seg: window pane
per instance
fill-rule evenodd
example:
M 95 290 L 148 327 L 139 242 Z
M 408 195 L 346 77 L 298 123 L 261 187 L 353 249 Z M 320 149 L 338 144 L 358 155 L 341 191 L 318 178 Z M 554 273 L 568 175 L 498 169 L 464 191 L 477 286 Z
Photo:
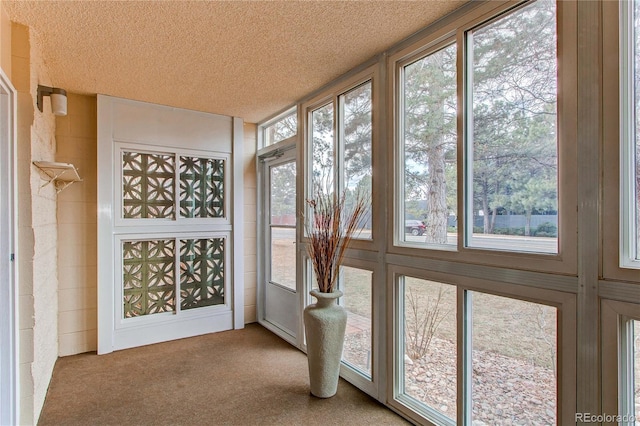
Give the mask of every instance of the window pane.
M 295 228 L 289 228 L 277 227 L 271 226 L 271 277 L 270 281 L 294 290 L 296 289 L 296 249 L 295 238 L 296 240 Z
M 555 0 L 538 0 L 498 20 L 471 32 L 468 41 L 471 47 L 471 70 L 473 108 L 471 148 L 473 186 L 468 189 L 472 196 L 468 221 L 469 233 L 468 245 L 474 247 L 508 250 L 556 253 L 558 249 L 557 116 L 557 61 Z
M 296 226 L 296 166 L 295 162 L 289 162 L 283 164 L 271 167 L 270 180 L 270 203 L 271 225 L 287 225 Z
M 346 205 L 348 209 L 355 202 L 357 193 L 369 201 L 367 205 L 371 206 L 372 182 L 372 165 L 371 161 L 372 149 L 372 101 L 371 82 L 368 82 L 340 96 L 340 105 L 342 112 L 341 126 L 344 146 L 344 188 L 346 192 Z M 371 216 L 369 207 L 369 214 L 360 224 L 360 233 L 355 235 L 359 238 L 371 238 Z
M 122 190 L 123 217 L 128 219 L 147 218 L 153 219 L 160 218 L 174 218 L 174 181 L 175 159 L 173 155 L 156 153 L 151 154 L 122 151 L 122 171 L 123 175 Z
M 180 156 L 180 216 L 187 218 L 209 218 L 225 216 L 224 203 L 224 187 L 225 161 L 221 159 L 216 159 Z
M 544 305 L 475 292 L 467 292 L 472 300 L 472 419 L 474 424 L 478 421 L 493 425 L 522 424 L 556 424 L 557 354 L 557 309 Z
M 289 115 L 266 127 L 263 131 L 264 145 L 267 146 L 291 137 L 297 134 L 297 116 L 295 112 Z
M 225 272 L 224 268 L 225 252 L 225 238 L 210 238 L 208 239 L 192 239 L 180 240 L 180 283 L 181 309 L 184 310 L 221 304 L 225 303 Z
M 334 136 L 334 127 L 333 104 L 329 104 L 316 110 L 311 113 L 312 139 L 312 165 L 311 176 L 313 195 L 320 189 L 327 193 L 333 192 Z
M 402 112 L 404 155 L 403 163 L 404 171 L 404 192 L 402 212 L 405 232 L 401 233 L 400 241 L 433 244 L 457 244 L 457 177 L 456 146 L 457 142 L 456 123 L 457 108 L 456 91 L 456 45 L 451 45 L 413 63 L 404 67 Z
M 455 421 L 456 417 L 457 350 L 456 329 L 456 287 L 454 286 L 405 276 L 404 281 L 403 309 L 404 315 L 403 327 L 404 333 L 403 362 L 403 380 L 404 386 L 401 393 Z M 424 414 L 429 417 L 428 408 Z
M 175 272 L 174 268 L 175 262 L 175 240 L 151 240 L 149 241 L 126 241 L 122 243 L 123 281 L 123 317 L 128 318 L 175 311 Z
M 351 267 L 342 267 L 342 274 L 340 288 L 344 295 L 340 300 L 341 305 L 346 308 L 348 315 L 342 360 L 359 370 L 367 376 L 371 377 L 372 331 L 372 280 L 373 272 Z

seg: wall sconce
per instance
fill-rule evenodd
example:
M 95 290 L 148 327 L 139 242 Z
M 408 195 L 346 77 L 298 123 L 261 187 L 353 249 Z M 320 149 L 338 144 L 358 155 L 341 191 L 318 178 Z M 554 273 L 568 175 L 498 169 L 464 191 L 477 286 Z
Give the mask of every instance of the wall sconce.
M 43 96 L 50 96 L 51 100 L 51 108 L 54 115 L 61 116 L 67 116 L 67 95 L 65 90 L 57 88 L 38 85 L 37 92 L 37 106 L 40 112 L 43 112 Z

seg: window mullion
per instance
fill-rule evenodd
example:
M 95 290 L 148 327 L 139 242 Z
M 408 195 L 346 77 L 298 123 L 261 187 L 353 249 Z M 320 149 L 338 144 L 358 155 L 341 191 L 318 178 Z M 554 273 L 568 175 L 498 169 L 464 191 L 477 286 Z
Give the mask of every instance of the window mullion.
M 333 155 L 334 161 L 334 189 L 336 193 L 336 197 L 340 195 L 344 189 L 344 104 L 343 99 L 339 96 L 335 96 L 333 99 L 334 111 L 333 109 L 334 125 L 334 151 Z
M 463 48 L 459 50 L 458 68 L 461 69 L 458 87 L 462 101 L 459 107 L 461 111 L 461 131 L 459 137 L 460 146 L 458 153 L 460 176 L 459 198 L 460 202 L 458 210 L 462 219 L 462 232 L 460 232 L 458 248 L 468 247 L 473 230 L 473 115 L 472 111 L 473 105 L 473 71 L 473 61 L 469 58 L 473 58 L 473 32 L 461 32 L 460 38 L 463 43 Z
M 633 320 L 625 316 L 620 316 L 619 335 L 620 346 L 619 347 L 620 353 L 619 357 L 620 361 L 619 374 L 619 413 L 622 415 L 635 415 L 634 363 L 634 324 Z M 629 425 L 634 426 L 634 421 L 624 421 L 620 423 L 625 426 Z
M 182 166 L 181 161 L 180 155 L 176 153 L 174 155 L 175 158 L 174 163 L 176 165 L 174 169 L 174 218 L 175 224 L 179 222 L 181 217 L 180 210 L 180 171 Z
M 458 403 L 457 410 L 458 424 L 465 425 L 471 425 L 472 401 L 471 375 L 472 371 L 472 299 L 472 294 L 460 286 L 457 290 L 457 332 L 458 348 L 457 352 L 458 368 Z
M 175 314 L 180 316 L 181 310 L 181 300 L 180 285 L 181 277 L 180 264 L 181 266 L 180 258 L 180 254 L 182 250 L 181 243 L 180 239 L 176 236 L 174 245 L 175 249 L 174 256 L 174 278 L 175 286 L 174 284 L 175 292 L 174 296 L 175 298 Z
M 396 132 L 396 141 L 395 145 L 396 153 L 396 165 L 395 170 L 404 170 L 405 164 L 405 118 L 403 112 L 406 97 L 403 88 L 405 84 L 405 69 L 403 65 L 398 64 L 396 70 L 397 79 L 396 80 L 396 86 L 397 100 L 394 106 L 397 119 Z M 395 194 L 399 194 L 395 198 L 394 203 L 394 207 L 392 219 L 396 225 L 392 235 L 394 246 L 404 237 L 405 219 L 406 181 L 404 172 L 400 173 L 394 172 L 396 184 L 395 189 Z

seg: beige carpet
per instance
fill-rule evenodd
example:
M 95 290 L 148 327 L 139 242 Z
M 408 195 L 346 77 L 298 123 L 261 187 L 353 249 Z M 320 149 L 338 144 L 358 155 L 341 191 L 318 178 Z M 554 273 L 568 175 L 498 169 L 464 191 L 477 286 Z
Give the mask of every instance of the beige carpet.
M 385 425 L 408 424 L 403 419 L 345 381 L 340 381 L 337 395 L 329 399 L 318 399 L 309 394 L 306 356 L 259 325 L 251 324 L 244 329 L 213 334 L 116 352 L 108 355 L 84 354 L 58 359 L 39 423 L 44 425 Z

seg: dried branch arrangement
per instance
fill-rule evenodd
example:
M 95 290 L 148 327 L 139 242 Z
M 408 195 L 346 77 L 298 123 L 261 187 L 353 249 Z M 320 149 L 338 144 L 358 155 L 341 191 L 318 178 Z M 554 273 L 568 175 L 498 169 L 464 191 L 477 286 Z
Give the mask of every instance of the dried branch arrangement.
M 309 256 L 311 260 L 318 284 L 319 292 L 330 293 L 336 289 L 340 266 L 343 260 L 346 248 L 359 229 L 359 225 L 368 210 L 369 204 L 365 198 L 358 193 L 351 209 L 346 206 L 346 195 L 344 191 L 339 197 L 334 194 L 326 194 L 321 191 L 317 191 L 314 199 L 306 200 L 311 209 L 311 218 L 305 222 L 309 243 L 307 247 Z

